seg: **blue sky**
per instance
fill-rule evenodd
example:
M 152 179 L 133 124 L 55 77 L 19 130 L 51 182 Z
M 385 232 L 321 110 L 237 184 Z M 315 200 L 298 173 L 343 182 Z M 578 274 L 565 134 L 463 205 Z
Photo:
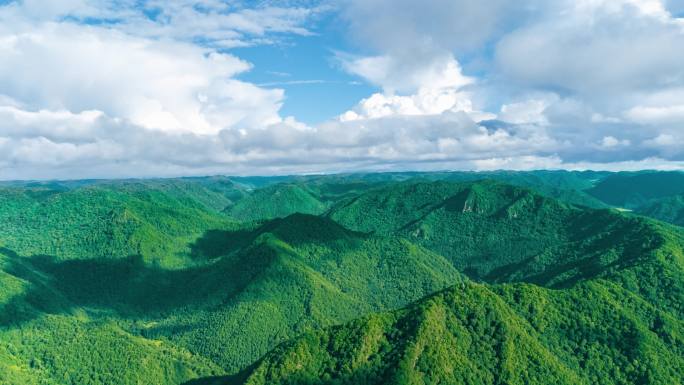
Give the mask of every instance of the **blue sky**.
M 0 179 L 100 178 L 221 174 L 238 175 L 387 170 L 596 169 L 684 169 L 684 0 L 489 0 L 259 0 L 117 0 L 0 0 Z
M 319 124 L 350 109 L 361 99 L 378 91 L 378 87 L 369 84 L 362 78 L 346 72 L 335 58 L 335 52 L 351 50 L 349 42 L 344 34 L 343 23 L 334 12 L 328 12 L 310 26 L 311 36 L 292 36 L 275 45 L 261 45 L 230 50 L 238 56 L 254 64 L 254 69 L 239 76 L 240 79 L 270 88 L 281 88 L 285 90 L 284 104 L 281 113 L 286 116 L 295 116 L 300 120 L 308 124 Z

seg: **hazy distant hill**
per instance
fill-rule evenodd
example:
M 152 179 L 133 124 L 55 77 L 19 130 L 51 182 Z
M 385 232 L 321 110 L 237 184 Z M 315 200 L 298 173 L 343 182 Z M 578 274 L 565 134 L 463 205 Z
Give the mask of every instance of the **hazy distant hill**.
M 658 199 L 680 194 L 684 193 L 684 172 L 639 172 L 637 173 L 619 173 L 611 175 L 603 179 L 592 188 L 588 190 L 589 193 L 602 201 L 612 205 L 630 209 L 634 209 Z
M 684 226 L 684 194 L 679 194 L 662 198 L 650 203 L 644 205 L 637 208 L 636 212 L 640 214 L 658 219 L 667 222 L 682 226 Z

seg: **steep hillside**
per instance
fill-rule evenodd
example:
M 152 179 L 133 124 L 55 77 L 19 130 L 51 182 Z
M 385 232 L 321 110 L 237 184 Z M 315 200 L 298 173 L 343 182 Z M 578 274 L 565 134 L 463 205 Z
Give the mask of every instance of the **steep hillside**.
M 252 385 L 265 384 L 482 384 L 681 384 L 684 377 L 684 259 L 680 234 L 664 228 L 661 234 L 661 248 L 643 257 L 639 264 L 621 267 L 603 279 L 590 279 L 561 290 L 548 289 L 528 284 L 489 285 L 464 282 L 400 311 L 378 314 L 338 327 L 310 333 L 280 346 L 243 374 L 241 383 Z M 660 294 L 652 295 L 647 288 L 661 290 Z
M 455 287 L 399 312 L 379 314 L 339 327 L 309 334 L 281 346 L 268 355 L 252 370 L 245 384 L 439 384 L 588 384 L 680 384 L 684 374 L 684 322 L 654 307 L 616 285 L 606 282 L 590 282 L 566 291 L 555 291 L 522 284 L 491 287 L 470 283 Z
M 70 351 L 78 351 L 77 338 L 64 340 L 58 339 L 59 324 L 70 323 L 74 332 L 90 329 L 92 334 L 110 335 L 115 332 L 110 326 L 115 324 L 123 339 L 108 341 L 110 348 L 101 352 L 102 359 L 128 350 L 146 360 L 156 360 L 148 346 L 171 347 L 186 361 L 167 356 L 167 362 L 175 363 L 186 380 L 212 373 L 234 372 L 249 365 L 278 343 L 307 330 L 343 322 L 374 311 L 397 308 L 460 280 L 460 274 L 443 258 L 401 239 L 371 237 L 352 232 L 327 219 L 300 214 L 265 223 L 258 228 L 219 232 L 208 237 L 224 240 L 222 255 L 214 255 L 202 265 L 169 270 L 147 263 L 141 258 L 61 260 L 44 256 L 24 257 L 6 248 L 2 252 L 3 290 L 0 321 L 7 329 L 0 333 L 0 340 L 7 340 L 15 333 L 25 333 L 35 339 L 42 339 L 41 352 L 47 359 L 41 367 L 48 376 L 60 376 L 67 370 Z M 95 376 L 104 371 L 120 373 L 123 379 L 119 383 L 136 383 L 141 377 L 131 374 L 121 362 L 114 360 L 98 367 L 97 363 L 80 367 L 84 376 Z M 33 377 L 39 374 L 30 365 L 29 346 L 19 345 L 10 356 L 12 361 L 23 362 Z M 175 383 L 166 376 L 159 383 Z M 130 343 L 123 336 L 131 336 Z
M 277 343 L 310 329 L 338 323 L 381 309 L 397 308 L 460 280 L 460 274 L 444 258 L 400 239 L 369 237 L 349 231 L 327 219 L 301 214 L 294 215 L 267 223 L 244 237 L 254 240 L 227 259 L 237 259 L 243 261 L 235 264 L 235 270 L 221 275 L 243 277 L 247 268 L 251 278 L 236 292 L 223 296 L 220 306 L 210 307 L 186 317 L 172 316 L 146 331 L 145 335 L 155 338 L 163 336 L 220 364 L 230 372 L 238 370 L 253 362 Z
M 463 183 L 434 182 L 430 183 L 405 183 L 371 191 L 335 205 L 326 215 L 344 225 L 357 231 L 404 237 L 450 259 L 458 269 L 475 279 L 491 282 L 525 281 L 553 287 L 561 287 L 612 268 L 612 263 L 631 261 L 655 247 L 646 221 L 625 216 L 613 211 L 576 208 L 542 196 L 527 189 L 490 181 Z

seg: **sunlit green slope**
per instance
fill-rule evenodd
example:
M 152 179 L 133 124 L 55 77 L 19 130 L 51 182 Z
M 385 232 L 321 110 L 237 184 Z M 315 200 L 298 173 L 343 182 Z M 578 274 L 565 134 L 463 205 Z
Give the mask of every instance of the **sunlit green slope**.
M 149 262 L 154 262 L 167 266 L 184 263 L 183 258 L 190 255 L 189 244 L 209 229 L 235 227 L 235 222 L 216 212 L 212 211 L 196 200 L 176 192 L 133 185 L 125 185 L 114 188 L 110 186 L 91 186 L 64 191 L 42 188 L 20 188 L 0 189 L 0 245 L 23 255 L 49 255 L 61 260 L 72 259 L 117 258 L 139 255 Z
M 524 284 L 493 286 L 469 283 L 455 287 L 399 312 L 378 314 L 340 327 L 309 334 L 281 346 L 265 357 L 252 372 L 245 384 L 521 384 L 681 384 L 684 374 L 684 325 L 681 320 L 652 306 L 635 295 L 610 282 L 588 282 L 566 290 L 554 291 Z
M 680 234 L 667 228 L 656 228 L 661 243 L 658 249 L 645 255 L 636 263 L 624 266 L 600 279 L 587 279 L 565 289 L 549 289 L 527 284 L 507 284 L 493 285 L 464 282 L 400 311 L 376 314 L 339 327 L 310 333 L 278 347 L 244 374 L 246 384 L 481 384 L 681 384 L 684 377 L 684 285 L 684 259 Z

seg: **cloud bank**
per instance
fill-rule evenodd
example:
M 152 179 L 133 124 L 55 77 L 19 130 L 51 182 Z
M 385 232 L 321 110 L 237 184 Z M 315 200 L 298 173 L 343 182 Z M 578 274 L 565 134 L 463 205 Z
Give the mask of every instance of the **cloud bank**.
M 678 16 L 684 8 L 680 1 L 640 0 L 538 0 L 481 2 L 477 1 L 342 0 L 337 2 L 297 1 L 266 1 L 256 6 L 218 1 L 146 1 L 67 0 L 53 2 L 21 1 L 0 5 L 0 179 L 121 177 L 214 174 L 271 174 L 379 170 L 585 168 L 610 169 L 662 168 L 679 170 L 684 164 L 684 54 L 684 20 Z M 321 125 L 310 126 L 280 112 L 287 97 L 283 89 L 269 88 L 238 79 L 254 67 L 230 49 L 243 46 L 278 45 L 290 35 L 304 39 L 317 33 L 314 25 L 322 14 L 333 14 L 345 27 L 345 37 L 354 43 L 355 51 L 335 51 L 333 61 L 341 69 L 376 87 L 377 91 Z

